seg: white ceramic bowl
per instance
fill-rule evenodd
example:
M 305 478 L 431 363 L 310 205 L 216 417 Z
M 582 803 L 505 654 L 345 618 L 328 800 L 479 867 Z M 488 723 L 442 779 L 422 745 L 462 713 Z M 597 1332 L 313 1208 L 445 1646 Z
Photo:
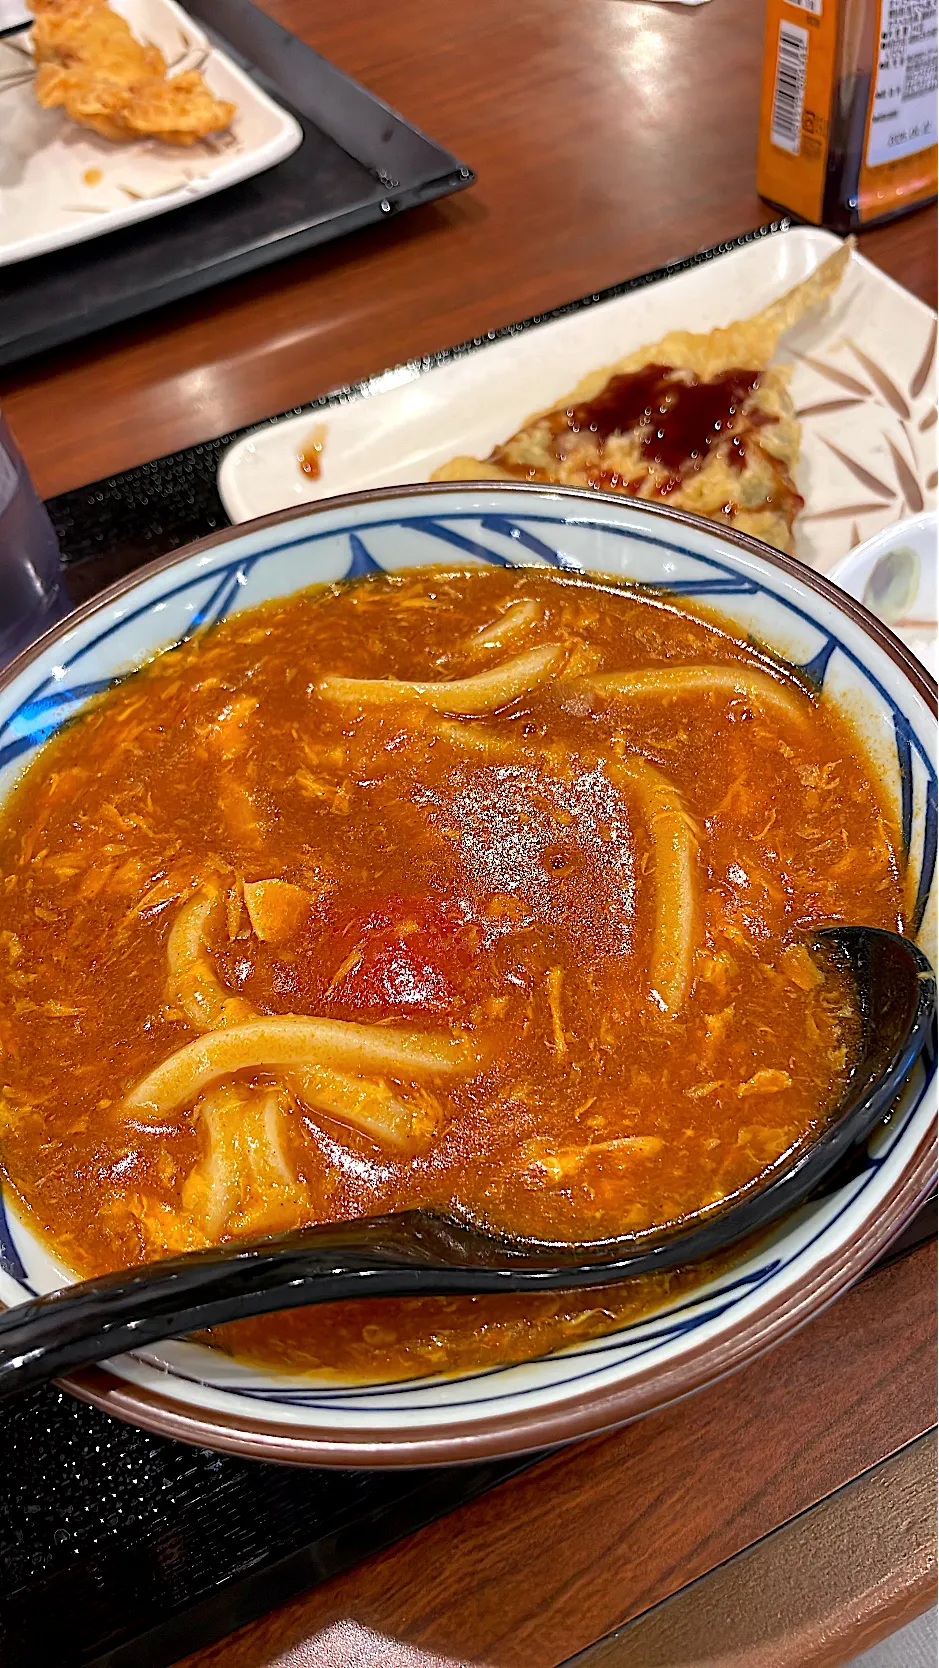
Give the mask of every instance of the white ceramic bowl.
M 826 579 L 756 542 L 672 511 L 586 492 L 500 484 L 387 489 L 326 502 L 221 534 L 151 566 L 81 609 L 13 665 L 0 682 L 0 801 L 45 739 L 115 676 L 229 613 L 307 586 L 369 571 L 448 563 L 541 564 L 632 579 L 706 603 L 799 666 L 851 715 L 863 734 L 896 811 L 920 942 L 934 961 L 936 837 L 935 684 L 896 638 Z M 346 1387 L 265 1373 L 186 1341 L 122 1358 L 69 1380 L 72 1391 L 124 1418 L 171 1436 L 260 1458 L 324 1464 L 431 1464 L 535 1449 L 614 1425 L 699 1387 L 779 1340 L 860 1275 L 913 1212 L 931 1184 L 935 1162 L 935 1060 L 922 1058 L 888 1129 L 873 1142 L 864 1169 L 851 1180 L 801 1209 L 723 1277 L 614 1334 L 525 1364 L 402 1384 Z M 63 1284 L 69 1274 L 37 1241 L 8 1203 L 0 1225 L 0 1299 L 8 1305 Z
M 830 577 L 851 596 L 864 603 L 914 652 L 935 678 L 939 664 L 939 636 L 937 632 L 937 590 L 939 586 L 939 511 L 929 510 L 891 525 L 856 547 L 831 570 Z

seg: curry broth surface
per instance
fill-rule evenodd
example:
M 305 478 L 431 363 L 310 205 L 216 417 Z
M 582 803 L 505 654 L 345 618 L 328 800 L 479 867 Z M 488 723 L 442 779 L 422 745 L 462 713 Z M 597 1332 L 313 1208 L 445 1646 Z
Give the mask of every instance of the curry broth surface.
M 753 1182 L 823 1121 L 851 1066 L 857 1022 L 841 975 L 819 970 L 797 943 L 799 930 L 826 920 L 902 927 L 901 883 L 886 819 L 852 733 L 798 690 L 799 720 L 722 691 L 628 701 L 600 699 L 585 680 L 595 673 L 664 667 L 773 664 L 710 619 L 649 594 L 532 571 L 421 572 L 318 589 L 239 615 L 131 677 L 45 748 L 11 800 L 0 834 L 0 1023 L 5 1167 L 38 1228 L 84 1276 L 234 1236 L 428 1203 L 461 1202 L 483 1218 L 539 1237 L 592 1238 L 678 1220 Z M 208 1229 L 206 1125 L 196 1105 L 149 1126 L 122 1107 L 124 1094 L 196 1033 L 167 995 L 167 940 L 180 911 L 209 882 L 225 894 L 224 927 L 214 927 L 208 955 L 220 983 L 258 1014 L 315 1015 L 479 1039 L 481 1064 L 467 1074 L 383 1079 L 424 1120 L 418 1149 L 403 1153 L 281 1091 L 274 1171 L 244 1147 L 214 1230 Z M 382 1378 L 517 1359 L 607 1330 L 701 1277 L 700 1269 L 642 1280 L 582 1296 L 347 1303 L 238 1323 L 214 1335 L 218 1345 L 263 1363 Z M 699 850 L 692 989 L 677 1014 L 664 1014 L 648 984 L 657 924 L 650 894 L 656 831 L 615 775 L 615 761 L 639 756 L 679 791 Z M 452 719 L 409 699 L 379 708 L 336 703 L 317 688 L 325 674 L 435 681 L 465 678 L 546 642 L 566 646 L 563 673 L 497 715 Z M 292 882 L 293 915 L 273 936 L 259 937 L 243 904 L 244 886 L 272 878 Z M 240 1075 L 240 1092 L 260 1095 L 279 1080 L 266 1072 Z M 478 636 L 523 601 L 516 634 Z

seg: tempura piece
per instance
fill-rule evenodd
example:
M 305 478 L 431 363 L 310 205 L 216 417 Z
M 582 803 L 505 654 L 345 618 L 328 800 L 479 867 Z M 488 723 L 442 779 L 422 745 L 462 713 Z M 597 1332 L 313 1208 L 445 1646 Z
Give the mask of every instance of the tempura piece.
M 705 333 L 675 332 L 584 378 L 577 387 L 546 410 L 537 412 L 484 459 L 458 456 L 432 473 L 435 480 L 518 479 L 608 490 L 688 510 L 756 536 L 785 551 L 793 549 L 793 522 L 803 502 L 793 481 L 801 436 L 788 391 L 789 368 L 770 364 L 783 334 L 838 289 L 853 246 L 850 239 L 803 282 L 753 318 Z
M 448 682 L 411 682 L 394 679 L 369 679 L 329 675 L 317 685 L 319 694 L 335 701 L 363 706 L 389 705 L 409 700 L 418 702 L 439 712 L 468 716 L 499 711 L 538 689 L 560 669 L 566 652 L 562 645 L 550 644 L 531 650 L 477 675 Z
M 122 115 L 129 137 L 152 137 L 177 147 L 186 147 L 229 128 L 236 111 L 235 103 L 214 96 L 200 72 L 189 70 L 168 78 L 140 83 L 133 90 L 133 101 Z
M 228 127 L 237 109 L 232 103 L 214 98 L 200 74 L 191 71 L 172 79 L 151 78 L 129 85 L 109 78 L 83 65 L 69 70 L 45 63 L 38 70 L 35 85 L 36 100 L 44 108 L 63 107 L 71 119 L 115 143 L 153 137 L 175 146 L 188 146 Z
M 36 18 L 30 35 L 36 64 L 48 64 L 63 68 L 86 66 L 108 81 L 129 86 L 150 78 L 163 78 L 167 67 L 163 55 L 156 46 L 139 42 L 133 34 L 127 21 L 110 7 L 106 0 L 34 0 L 32 7 Z
M 476 1048 L 469 1040 L 440 1033 L 403 1031 L 377 1026 L 289 1015 L 264 1017 L 224 1030 L 213 1031 L 180 1048 L 163 1061 L 124 1098 L 124 1111 L 135 1118 L 162 1118 L 193 1104 L 199 1095 L 212 1084 L 241 1070 L 268 1071 L 319 1065 L 404 1075 L 445 1073 L 471 1069 L 477 1058 Z
M 70 118 L 117 143 L 153 136 L 175 146 L 187 146 L 229 127 L 235 114 L 235 104 L 214 97 L 201 74 L 191 69 L 169 78 L 164 57 L 157 47 L 139 42 L 124 19 L 103 0 L 36 0 L 32 40 L 37 66 L 34 95 L 42 108 L 63 107 Z

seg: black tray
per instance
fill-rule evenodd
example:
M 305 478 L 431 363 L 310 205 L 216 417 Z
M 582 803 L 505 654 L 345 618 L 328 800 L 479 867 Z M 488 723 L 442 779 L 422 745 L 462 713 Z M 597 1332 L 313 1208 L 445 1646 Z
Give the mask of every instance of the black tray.
M 187 0 L 187 9 L 216 42 L 301 123 L 304 141 L 290 157 L 263 173 L 209 197 L 139 223 L 0 270 L 0 367 L 122 321 L 469 185 L 474 179 L 471 170 L 246 0 Z

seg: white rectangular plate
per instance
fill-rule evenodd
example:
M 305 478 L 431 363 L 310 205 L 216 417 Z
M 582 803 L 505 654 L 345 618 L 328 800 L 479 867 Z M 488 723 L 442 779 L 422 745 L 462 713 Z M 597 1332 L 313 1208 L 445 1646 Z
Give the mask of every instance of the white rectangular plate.
M 0 39 L 0 267 L 58 249 L 171 210 L 258 174 L 291 154 L 302 141 L 302 128 L 204 35 L 174 0 L 113 0 L 113 9 L 125 17 L 139 40 L 157 45 L 174 72 L 198 67 L 215 96 L 235 103 L 237 110 L 230 131 L 185 148 L 150 139 L 129 143 L 113 143 L 72 121 L 62 109 L 42 110 L 36 103 L 31 82 L 3 87 L 3 80 L 31 67 L 26 34 Z
M 459 453 L 483 458 L 531 414 L 570 390 L 589 370 L 605 366 L 674 329 L 707 330 L 753 314 L 809 274 L 839 241 L 823 230 L 796 228 L 760 239 L 644 287 L 506 332 L 426 366 L 416 363 L 397 367 L 313 412 L 276 421 L 235 442 L 223 456 L 218 486 L 227 513 L 235 523 L 326 496 L 389 484 L 425 481 L 436 467 Z M 935 502 L 935 314 L 856 253 L 838 293 L 822 315 L 811 317 L 785 339 L 779 358 L 793 363 L 792 396 L 804 422 L 798 485 L 806 503 L 797 525 L 797 554 L 822 570 L 881 527 Z M 302 473 L 298 458 L 313 430 L 325 426 L 320 477 L 314 481 Z

